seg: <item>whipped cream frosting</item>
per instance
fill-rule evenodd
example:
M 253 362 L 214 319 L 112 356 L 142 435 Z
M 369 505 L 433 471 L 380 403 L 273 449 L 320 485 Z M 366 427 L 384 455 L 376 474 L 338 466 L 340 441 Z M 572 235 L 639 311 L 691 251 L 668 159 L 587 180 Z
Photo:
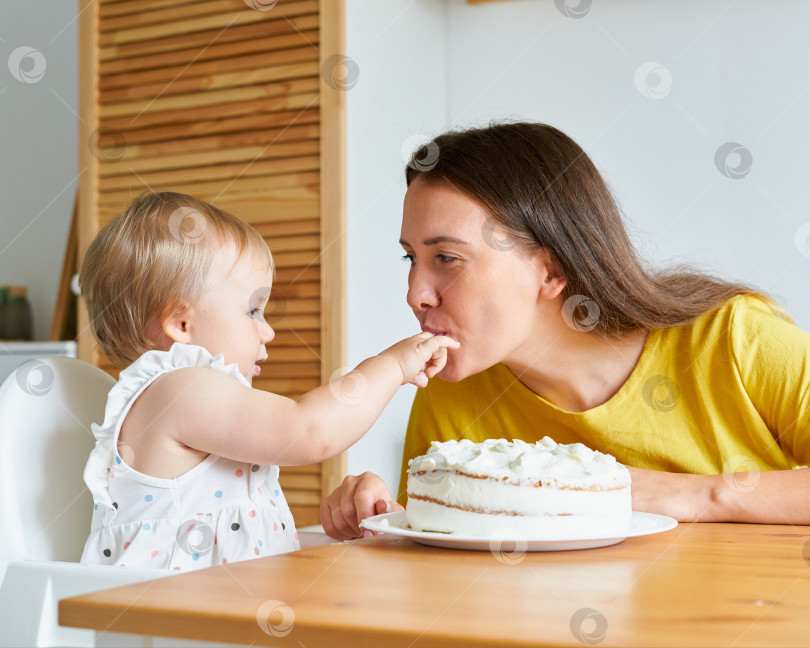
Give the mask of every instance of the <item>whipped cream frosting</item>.
M 582 443 L 558 444 L 546 435 L 538 442 L 531 444 L 521 440 L 489 439 L 481 443 L 475 443 L 467 439 L 459 441 L 433 442 L 425 455 L 413 459 L 409 464 L 411 474 L 426 471 L 446 470 L 519 482 L 535 482 L 539 479 L 574 480 L 609 474 L 616 474 L 617 470 L 627 473 L 612 455 L 592 450 Z

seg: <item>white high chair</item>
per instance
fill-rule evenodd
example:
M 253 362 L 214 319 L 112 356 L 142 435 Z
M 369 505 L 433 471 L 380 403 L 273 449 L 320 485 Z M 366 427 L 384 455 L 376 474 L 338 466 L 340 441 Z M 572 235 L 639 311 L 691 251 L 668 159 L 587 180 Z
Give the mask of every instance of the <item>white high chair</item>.
M 77 359 L 65 357 L 50 357 L 29 361 L 18 368 L 0 385 L 0 646 L 96 646 L 96 634 L 92 631 L 57 626 L 58 599 L 169 575 L 164 571 L 77 564 L 90 529 L 93 502 L 83 479 L 84 465 L 95 443 L 89 424 L 103 421 L 107 392 L 116 381 L 100 369 Z

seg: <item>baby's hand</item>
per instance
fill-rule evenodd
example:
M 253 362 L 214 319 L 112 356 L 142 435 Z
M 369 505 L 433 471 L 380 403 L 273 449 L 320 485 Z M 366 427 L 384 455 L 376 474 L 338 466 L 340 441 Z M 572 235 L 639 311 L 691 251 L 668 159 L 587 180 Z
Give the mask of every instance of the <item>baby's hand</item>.
M 427 332 L 423 332 L 406 339 L 381 352 L 381 356 L 387 355 L 391 357 L 399 364 L 403 377 L 402 384 L 411 383 L 419 387 L 426 387 L 429 380 L 443 369 L 447 360 L 447 348 L 459 348 L 459 342 L 447 336 L 437 336 Z

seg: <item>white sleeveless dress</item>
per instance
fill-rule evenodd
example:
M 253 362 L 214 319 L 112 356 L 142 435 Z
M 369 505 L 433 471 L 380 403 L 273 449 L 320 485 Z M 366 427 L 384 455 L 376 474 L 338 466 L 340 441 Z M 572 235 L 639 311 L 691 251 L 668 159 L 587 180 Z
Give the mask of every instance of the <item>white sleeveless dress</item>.
M 175 570 L 192 570 L 300 549 L 293 518 L 278 482 L 279 466 L 243 463 L 212 455 L 184 474 L 173 479 L 156 478 L 133 470 L 118 453 L 117 442 L 123 421 L 138 396 L 159 376 L 182 367 L 205 367 L 230 375 L 248 388 L 250 383 L 239 372 L 236 364 L 225 365 L 223 355 L 213 356 L 201 346 L 175 343 L 169 351 L 149 351 L 120 373 L 119 381 L 109 392 L 103 425 L 91 425 L 97 443 L 85 467 L 84 478 L 93 496 L 94 508 L 91 531 L 81 558 L 81 563 Z

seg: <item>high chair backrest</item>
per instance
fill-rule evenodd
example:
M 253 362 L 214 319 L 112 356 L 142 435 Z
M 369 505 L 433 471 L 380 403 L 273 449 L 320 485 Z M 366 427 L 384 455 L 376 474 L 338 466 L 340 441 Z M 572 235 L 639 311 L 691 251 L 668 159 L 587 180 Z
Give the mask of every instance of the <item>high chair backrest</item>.
M 103 421 L 107 393 L 116 381 L 101 369 L 75 358 L 63 357 L 49 357 L 29 361 L 17 368 L 0 386 L 0 560 L 78 561 L 89 533 L 92 513 L 92 498 L 83 480 L 84 466 L 95 443 L 89 424 Z

